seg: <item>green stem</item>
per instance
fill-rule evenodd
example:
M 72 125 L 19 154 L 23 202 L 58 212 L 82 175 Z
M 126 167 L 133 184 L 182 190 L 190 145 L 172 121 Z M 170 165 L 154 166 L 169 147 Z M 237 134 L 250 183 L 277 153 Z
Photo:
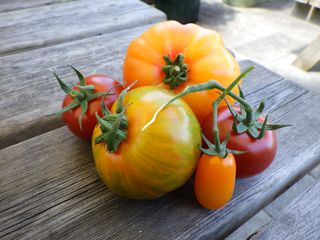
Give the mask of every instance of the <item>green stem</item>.
M 228 87 L 223 90 L 223 87 L 219 86 L 219 90 L 223 91 L 221 95 L 214 101 L 212 105 L 213 107 L 213 121 L 212 132 L 214 137 L 215 143 L 216 152 L 224 155 L 227 153 L 222 153 L 222 150 L 226 150 L 221 148 L 221 144 L 220 141 L 218 123 L 217 125 L 218 119 L 218 115 L 217 110 L 218 106 L 223 99 L 228 95 L 232 96 L 238 101 L 247 107 L 249 106 L 252 110 L 252 107 L 242 98 L 238 96 L 231 93 L 231 91 L 247 73 L 252 70 L 253 67 L 249 67 L 249 68 L 237 77 Z M 253 115 L 253 111 L 251 110 L 251 115 Z
M 98 120 L 103 129 L 103 131 L 111 131 L 113 127 L 113 124 L 117 119 L 123 117 L 118 115 L 116 115 L 112 122 L 113 123 L 111 123 L 107 121 L 103 118 L 100 118 L 99 115 L 96 114 L 96 117 Z M 122 139 L 125 139 L 127 136 L 125 131 L 120 129 L 119 130 L 117 133 Z
M 242 73 L 238 76 L 236 80 L 231 83 L 224 91 L 218 99 L 219 101 L 218 100 L 219 104 L 227 95 L 229 95 L 236 100 L 245 107 L 247 115 L 246 122 L 246 124 L 251 125 L 254 119 L 253 114 L 253 109 L 251 105 L 249 104 L 242 98 L 237 95 L 233 94 L 231 91 L 245 75 L 253 69 L 253 66 L 250 66 Z M 224 90 L 222 89 L 218 89 L 222 91 Z
M 219 129 L 217 123 L 217 115 L 218 117 L 217 110 L 219 102 L 220 101 L 215 101 L 213 104 L 213 127 L 212 131 L 214 136 L 216 150 L 219 154 L 221 151 L 221 146 L 219 134 Z
M 173 102 L 177 99 L 185 96 L 191 93 L 199 92 L 207 90 L 217 89 L 223 92 L 219 97 L 219 102 L 223 100 L 226 95 L 230 96 L 241 104 L 245 106 L 248 111 L 248 115 L 251 115 L 249 119 L 253 119 L 253 110 L 252 106 L 239 96 L 230 91 L 236 86 L 242 78 L 246 76 L 246 74 L 252 70 L 254 66 L 250 66 L 234 80 L 231 84 L 231 85 L 226 88 L 221 85 L 221 84 L 214 80 L 210 80 L 202 84 L 200 84 L 188 86 L 181 92 L 165 103 L 157 110 L 153 116 L 153 118 L 142 128 L 142 132 L 143 131 L 155 121 L 159 113 L 160 112 L 169 104 Z

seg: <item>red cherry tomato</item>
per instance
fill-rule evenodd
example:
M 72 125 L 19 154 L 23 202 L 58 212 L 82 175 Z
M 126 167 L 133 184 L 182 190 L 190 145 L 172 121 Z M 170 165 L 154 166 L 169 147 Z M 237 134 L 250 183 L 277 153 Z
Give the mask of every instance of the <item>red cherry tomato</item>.
M 82 132 L 79 125 L 79 119 L 81 115 L 81 110 L 80 106 L 72 109 L 62 114 L 63 119 L 66 125 L 70 130 L 73 133 L 80 138 L 86 140 L 90 140 L 92 135 L 93 130 L 97 122 L 95 114 L 97 112 L 99 116 L 102 116 L 101 107 L 101 101 L 102 97 L 99 97 L 92 100 L 88 103 L 88 109 L 86 113 L 82 119 L 82 125 L 83 127 Z M 107 107 L 110 108 L 116 99 L 119 94 L 123 89 L 122 86 L 113 87 L 119 85 L 119 82 L 106 75 L 100 74 L 93 74 L 84 78 L 87 85 L 93 85 L 95 89 L 94 93 L 95 92 L 107 92 L 110 88 L 115 87 L 110 91 L 116 94 L 114 95 L 109 95 L 104 98 L 104 101 Z M 66 95 L 63 101 L 62 108 L 67 106 L 75 100 L 70 96 Z M 79 90 L 76 86 L 72 88 L 75 90 Z
M 219 133 L 221 141 L 225 139 L 228 133 L 232 132 L 229 139 L 227 146 L 230 149 L 244 151 L 247 153 L 239 154 L 235 154 L 234 157 L 236 161 L 236 172 L 237 178 L 243 178 L 252 176 L 262 172 L 271 164 L 275 157 L 277 148 L 277 142 L 276 135 L 275 131 L 267 130 L 263 138 L 261 139 L 256 139 L 251 136 L 246 132 L 239 134 L 234 133 L 232 130 L 233 119 L 234 119 L 227 106 L 222 107 L 218 108 L 218 123 Z M 212 130 L 212 113 L 206 117 L 202 123 L 202 129 L 205 135 L 209 140 L 214 141 Z M 263 122 L 266 119 L 260 116 L 258 119 L 259 122 Z M 240 112 L 239 106 L 234 106 L 235 111 Z

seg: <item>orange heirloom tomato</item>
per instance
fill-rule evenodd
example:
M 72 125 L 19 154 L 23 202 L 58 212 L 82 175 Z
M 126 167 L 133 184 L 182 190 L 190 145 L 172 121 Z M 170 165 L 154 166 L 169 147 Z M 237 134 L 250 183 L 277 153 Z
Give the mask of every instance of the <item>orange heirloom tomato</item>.
M 140 199 L 154 199 L 174 190 L 184 184 L 190 177 L 193 173 L 200 155 L 199 147 L 201 143 L 201 135 L 199 122 L 189 106 L 182 100 L 178 100 L 168 106 L 159 114 L 157 120 L 146 128 L 143 127 L 152 119 L 153 115 L 162 104 L 173 97 L 173 94 L 164 89 L 153 86 L 146 86 L 134 89 L 126 94 L 123 100 L 124 112 L 121 134 L 126 129 L 123 127 L 127 125 L 127 137 L 120 143 L 118 148 L 114 152 L 108 151 L 106 142 L 96 143 L 96 139 L 102 134 L 102 128 L 100 123 L 95 127 L 92 140 L 92 150 L 97 170 L 104 183 L 114 192 L 126 197 Z M 115 117 L 117 103 L 121 100 L 118 99 L 114 104 L 111 110 Z
M 155 85 L 160 84 L 169 89 L 173 89 L 175 93 L 179 93 L 188 85 L 203 83 L 209 80 L 216 80 L 226 88 L 240 74 L 239 64 L 224 46 L 221 37 L 217 32 L 203 28 L 194 24 L 189 24 L 183 25 L 175 21 L 167 21 L 156 24 L 139 37 L 131 42 L 128 48 L 123 67 L 123 75 L 124 81 L 130 84 L 134 81 L 139 80 L 135 87 L 146 85 Z M 201 92 L 193 93 L 188 95 L 183 98 L 189 105 L 200 121 L 212 110 L 211 104 L 219 95 L 216 90 L 209 90 Z M 227 96 L 227 99 L 231 104 L 235 103 L 233 99 Z M 238 89 L 234 89 L 234 93 L 238 94 Z M 221 104 L 225 104 L 224 100 Z
M 197 199 L 202 206 L 208 209 L 212 210 L 220 208 L 227 204 L 227 203 L 231 198 L 233 194 L 234 190 L 236 174 L 236 166 L 234 158 L 232 154 L 228 154 L 224 159 L 218 156 L 211 156 L 203 154 L 200 159 L 197 168 L 195 178 L 195 194 Z

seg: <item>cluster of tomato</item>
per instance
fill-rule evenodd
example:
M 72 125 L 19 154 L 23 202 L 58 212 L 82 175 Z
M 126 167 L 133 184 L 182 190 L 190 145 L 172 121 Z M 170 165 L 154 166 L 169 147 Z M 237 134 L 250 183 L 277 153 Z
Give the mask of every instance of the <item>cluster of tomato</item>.
M 78 70 L 74 69 L 79 79 L 79 84 L 70 87 L 56 75 L 61 87 L 67 94 L 63 102 L 63 120 L 74 134 L 85 140 L 92 139 L 92 149 L 98 173 L 107 186 L 113 191 L 123 196 L 140 199 L 153 199 L 172 191 L 184 184 L 195 173 L 195 194 L 201 205 L 209 209 L 216 209 L 224 206 L 232 197 L 236 177 L 248 177 L 259 173 L 268 167 L 275 156 L 277 145 L 274 130 L 283 126 L 270 124 L 260 115 L 264 106 L 262 102 L 256 111 L 246 102 L 240 88 L 233 89 L 247 72 L 241 75 L 238 63 L 223 45 L 220 35 L 213 31 L 202 28 L 194 24 L 182 25 L 174 21 L 167 21 L 155 25 L 129 44 L 123 67 L 123 80 L 129 86 L 125 88 L 115 80 L 105 75 L 97 74 L 84 77 Z M 232 106 L 237 101 L 240 106 Z

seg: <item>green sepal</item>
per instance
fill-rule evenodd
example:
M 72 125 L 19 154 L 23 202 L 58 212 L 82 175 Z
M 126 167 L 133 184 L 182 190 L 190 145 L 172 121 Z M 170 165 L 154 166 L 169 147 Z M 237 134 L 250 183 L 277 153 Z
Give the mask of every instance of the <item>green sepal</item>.
M 287 124 L 288 125 L 278 124 L 271 124 L 267 123 L 266 128 L 266 130 L 276 130 L 281 128 L 288 127 L 292 126 L 293 125 Z M 257 128 L 261 129 L 264 123 L 258 122 L 256 124 Z
M 112 114 L 104 116 L 103 115 L 103 120 L 107 121 L 111 123 L 117 120 L 118 116 L 122 115 L 120 116 L 122 117 L 121 120 L 122 120 L 119 127 L 121 129 L 126 129 L 124 128 L 128 127 L 128 120 L 126 115 L 122 114 Z
M 60 86 L 63 91 L 67 94 L 74 98 L 75 97 L 79 95 L 81 93 L 78 91 L 74 90 L 71 88 L 60 79 L 55 72 L 53 73 L 56 78 L 57 79 Z
M 266 129 L 268 116 L 267 115 L 263 124 L 259 134 L 257 138 L 258 139 L 264 138 L 262 137 L 264 136 Z
M 170 77 L 171 78 L 164 78 L 164 80 L 163 80 L 165 84 L 168 84 L 172 81 L 174 80 Z
M 265 105 L 265 100 L 264 100 L 261 102 L 260 103 L 257 109 L 254 113 L 254 119 L 256 120 L 262 113 L 264 109 Z
M 105 140 L 105 135 L 102 134 L 98 136 L 95 138 L 95 144 L 98 144 L 107 140 Z
M 53 113 L 56 114 L 60 114 L 68 111 L 76 107 L 80 106 L 80 102 L 76 99 L 73 101 L 67 106 L 58 111 L 59 112 Z
M 172 63 L 170 59 L 170 56 L 168 55 L 164 55 L 163 57 L 164 61 L 165 59 L 166 65 L 171 65 Z M 165 68 L 165 67 L 164 66 L 164 68 Z
M 252 137 L 257 139 L 259 135 L 259 133 L 258 129 L 254 126 L 250 126 L 248 129 L 248 131 L 247 131 Z
M 101 132 L 102 131 L 108 131 L 112 126 L 109 122 L 100 117 L 96 111 L 95 115 L 97 120 L 100 125 Z
M 209 148 L 204 148 L 200 146 L 199 149 L 205 154 L 211 156 L 218 156 L 222 158 L 225 158 L 229 153 L 236 154 L 243 154 L 247 152 L 245 151 L 241 151 L 228 149 L 227 146 L 229 138 L 231 134 L 231 133 L 232 132 L 228 133 L 225 139 L 220 145 L 220 151 L 218 151 L 216 145 L 212 143 L 207 139 L 203 133 L 202 132 L 202 137 L 206 143 L 208 147 Z
M 208 149 L 201 147 L 198 148 L 202 151 L 200 152 L 202 152 L 207 155 L 212 156 L 218 156 L 222 158 L 224 158 L 227 156 L 224 154 L 222 154 L 218 152 L 213 148 L 208 148 Z
M 122 91 L 118 98 L 116 106 L 116 111 L 114 112 L 118 113 L 122 112 L 123 106 L 124 97 L 126 93 L 126 91 Z
M 188 65 L 184 63 L 184 55 L 182 54 L 178 54 L 176 58 L 172 61 L 171 61 L 169 56 L 167 55 L 163 56 L 164 62 L 165 60 L 166 65 L 162 67 L 162 70 L 166 75 L 163 81 L 165 84 L 169 84 L 171 89 L 174 89 L 187 80 L 187 73 Z
M 94 90 L 94 86 L 92 85 L 87 85 L 83 86 L 75 84 L 72 84 L 72 86 L 79 88 L 81 90 L 93 91 Z
M 88 101 L 81 101 L 80 104 L 81 110 L 81 114 L 78 120 L 79 126 L 81 131 L 83 130 L 82 121 L 82 120 L 88 109 Z
M 288 125 L 278 124 L 267 124 L 266 126 L 266 130 L 275 130 L 286 127 L 290 127 L 293 125 L 287 124 Z
M 237 133 L 240 134 L 247 131 L 249 127 L 248 126 L 243 123 L 245 122 L 239 122 L 236 128 L 237 129 Z
M 232 150 L 228 150 L 228 153 L 237 154 L 237 155 L 242 154 L 248 153 L 246 152 L 248 151 L 244 151 Z
M 107 136 L 108 131 L 110 131 L 114 125 L 109 122 L 105 120 L 102 117 L 101 119 L 97 113 L 96 112 L 96 117 L 99 124 L 100 124 L 100 128 L 103 133 L 96 138 L 95 143 L 97 144 L 101 142 L 103 140 L 105 142 L 107 142 L 108 139 L 107 138 L 108 134 Z M 127 136 L 127 132 L 128 131 L 119 129 L 117 133 L 118 134 L 120 138 L 125 139 Z
M 87 95 L 87 100 L 90 101 L 97 98 L 102 97 L 108 96 L 111 95 L 115 95 L 115 94 L 108 91 L 109 92 L 97 92 L 92 94 L 88 96 Z
M 202 132 L 201 134 L 203 139 L 209 148 L 213 148 L 214 147 L 214 143 L 213 145 L 207 137 L 206 139 L 206 137 Z
M 79 85 L 75 84 L 71 84 L 71 86 L 78 87 L 79 91 L 73 89 L 65 83 L 58 77 L 56 73 L 53 73 L 56 78 L 57 79 L 60 86 L 63 91 L 74 99 L 74 101 L 56 113 L 54 114 L 60 114 L 80 106 L 81 108 L 81 114 L 78 120 L 79 127 L 82 132 L 83 130 L 83 126 L 82 124 L 83 118 L 86 113 L 88 109 L 88 105 L 91 100 L 109 95 L 113 95 L 115 94 L 110 92 L 110 91 L 113 87 L 107 92 L 98 92 L 94 93 L 95 88 L 94 85 L 86 85 L 85 79 L 83 75 L 75 68 L 73 66 L 67 65 L 70 67 L 74 70 L 78 78 L 80 83 Z
M 137 80 L 135 81 L 130 85 L 126 88 L 119 94 L 116 106 L 116 113 L 120 113 L 122 112 L 124 107 L 123 102 L 124 104 L 124 98 L 127 93 L 130 89 L 131 87 L 137 83 Z
M 80 86 L 86 86 L 85 80 L 83 74 L 82 76 L 82 72 L 81 74 L 77 69 L 70 65 L 67 65 L 70 67 L 75 71 L 79 80 L 80 84 Z
M 256 139 L 260 139 L 264 137 L 265 132 L 268 130 L 275 130 L 281 128 L 290 126 L 291 125 L 269 124 L 268 124 L 267 120 L 267 116 L 263 123 L 259 122 L 258 123 L 258 119 L 261 115 L 265 107 L 265 100 L 261 101 L 258 106 L 257 109 L 252 112 L 252 118 L 250 123 L 248 119 L 250 113 L 246 112 L 248 111 L 244 105 L 240 103 L 240 114 L 239 114 L 231 107 L 229 103 L 225 100 L 229 109 L 230 112 L 234 119 L 232 126 L 233 131 L 237 134 L 240 134 L 246 132 L 254 138 Z M 239 96 L 245 101 L 245 97 L 243 92 L 239 85 L 238 86 L 239 92 Z
M 183 64 L 184 56 L 182 54 L 178 54 L 176 58 L 173 62 L 173 65 L 182 65 Z
M 106 106 L 104 102 L 104 96 L 101 100 L 101 104 L 100 102 L 103 116 L 107 116 L 111 114 L 111 112 Z
M 111 129 L 109 130 L 107 134 L 108 138 L 109 141 L 106 142 L 108 151 L 111 152 L 115 152 L 115 151 L 118 147 L 120 143 L 119 138 L 117 135 L 117 132 L 120 126 L 121 116 L 122 115 L 119 115 L 114 122 Z
M 122 142 L 127 138 L 128 133 L 127 129 L 128 127 L 128 119 L 125 114 L 126 110 L 126 106 L 124 106 L 124 98 L 129 90 L 137 81 L 135 82 L 123 90 L 120 94 L 117 101 L 116 106 L 115 113 L 111 113 L 107 108 L 104 102 L 104 97 L 101 102 L 101 106 L 103 117 L 100 118 L 96 112 L 96 117 L 100 125 L 101 133 L 95 140 L 95 144 L 99 143 L 104 142 L 106 147 L 109 152 L 116 152 Z
M 240 112 L 241 120 L 238 121 L 240 121 L 245 120 L 247 116 L 247 111 L 246 113 L 245 105 L 244 107 L 241 103 L 240 105 Z

